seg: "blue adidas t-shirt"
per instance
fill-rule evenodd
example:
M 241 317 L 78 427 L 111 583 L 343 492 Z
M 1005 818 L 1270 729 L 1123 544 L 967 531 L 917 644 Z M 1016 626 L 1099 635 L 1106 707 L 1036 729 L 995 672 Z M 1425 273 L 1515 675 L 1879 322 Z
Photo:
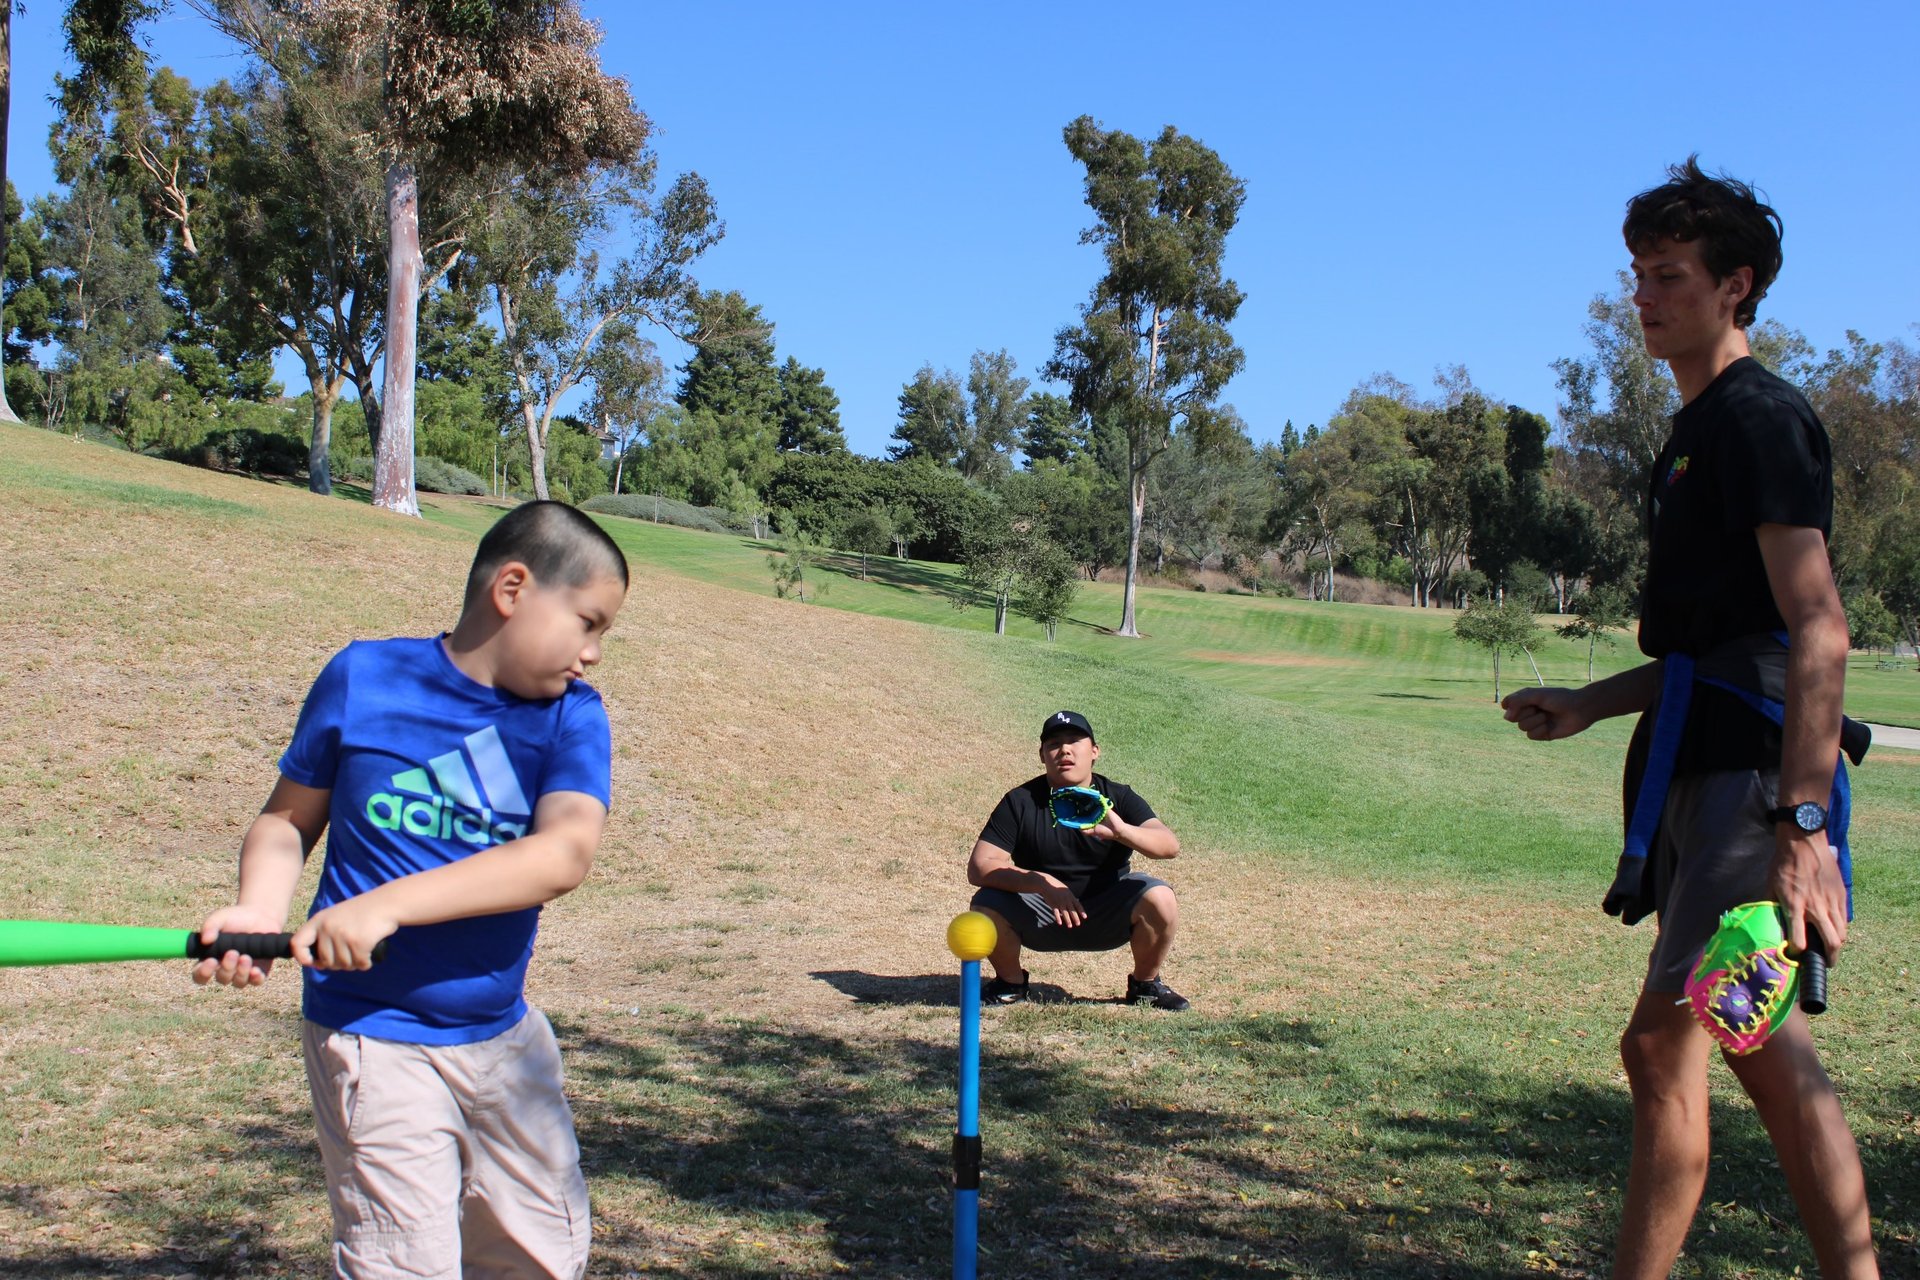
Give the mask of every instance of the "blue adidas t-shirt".
M 455 666 L 437 637 L 354 642 L 328 661 L 306 700 L 279 770 L 294 783 L 331 791 L 327 850 L 312 910 L 316 912 L 394 879 L 447 864 L 527 833 L 540 796 L 570 790 L 610 802 L 610 728 L 598 692 L 577 680 L 558 698 L 531 701 L 473 680 Z M 305 1017 L 328 1028 L 411 1043 L 456 1044 L 485 1040 L 516 1024 L 526 1011 L 523 988 L 540 914 L 537 908 L 400 929 L 390 938 L 387 958 L 366 971 L 305 971 Z

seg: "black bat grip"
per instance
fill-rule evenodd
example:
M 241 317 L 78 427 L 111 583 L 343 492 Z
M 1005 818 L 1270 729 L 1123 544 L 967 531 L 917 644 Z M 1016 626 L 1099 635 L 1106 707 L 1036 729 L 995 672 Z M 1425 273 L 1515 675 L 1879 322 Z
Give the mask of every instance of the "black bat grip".
M 1800 1006 L 1809 1017 L 1824 1013 L 1828 1007 L 1827 966 L 1823 940 L 1809 924 L 1807 934 L 1808 947 L 1800 957 L 1801 971 Z
M 231 951 L 256 959 L 287 959 L 292 957 L 291 933 L 223 933 L 218 934 L 213 944 L 203 943 L 197 933 L 189 935 L 187 954 L 189 959 L 219 958 Z M 383 939 L 375 945 L 371 957 L 374 962 L 383 961 L 387 953 L 387 941 Z

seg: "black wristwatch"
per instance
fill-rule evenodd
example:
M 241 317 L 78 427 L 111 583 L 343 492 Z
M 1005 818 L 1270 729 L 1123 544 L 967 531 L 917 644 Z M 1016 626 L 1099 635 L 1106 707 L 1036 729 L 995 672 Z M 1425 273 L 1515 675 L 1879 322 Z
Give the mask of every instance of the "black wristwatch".
M 1811 801 L 1792 805 L 1780 806 L 1767 811 L 1766 816 L 1770 823 L 1792 822 L 1800 831 L 1810 834 L 1825 830 L 1828 819 L 1827 810 L 1819 804 Z

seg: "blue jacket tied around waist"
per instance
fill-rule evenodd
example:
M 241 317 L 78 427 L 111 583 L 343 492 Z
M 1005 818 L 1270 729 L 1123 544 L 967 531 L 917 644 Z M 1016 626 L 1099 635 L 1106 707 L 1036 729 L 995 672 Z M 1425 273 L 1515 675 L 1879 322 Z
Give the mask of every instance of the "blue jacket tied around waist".
M 1728 692 L 1776 726 L 1784 726 L 1784 683 L 1788 637 L 1781 632 L 1739 640 L 1698 659 L 1680 652 L 1663 657 L 1662 689 L 1649 726 L 1644 717 L 1628 757 L 1626 788 L 1632 799 L 1618 873 L 1603 908 L 1631 926 L 1654 909 L 1652 885 L 1643 874 L 1675 769 L 1695 684 L 1704 684 Z M 1843 717 L 1841 754 L 1837 759 L 1828 806 L 1827 840 L 1836 850 L 1840 872 L 1848 894 L 1848 916 L 1852 917 L 1852 864 L 1848 836 L 1850 797 L 1847 759 L 1859 764 L 1871 740 L 1867 726 Z M 1729 679 L 1728 667 L 1741 672 L 1743 680 Z

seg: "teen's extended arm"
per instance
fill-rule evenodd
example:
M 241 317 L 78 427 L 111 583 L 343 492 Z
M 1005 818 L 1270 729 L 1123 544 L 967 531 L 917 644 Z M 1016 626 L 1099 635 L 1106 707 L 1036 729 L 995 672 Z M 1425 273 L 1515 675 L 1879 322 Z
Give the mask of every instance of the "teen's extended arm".
M 607 809 L 596 798 L 580 792 L 550 792 L 536 802 L 531 832 L 522 838 L 485 849 L 453 863 L 400 878 L 316 913 L 292 936 L 295 959 L 319 968 L 368 968 L 374 945 L 401 927 L 509 912 L 543 904 L 578 887 L 589 871 L 605 824 Z
M 1520 689 L 1501 700 L 1505 719 L 1516 724 L 1531 740 L 1548 741 L 1571 737 L 1600 720 L 1644 711 L 1656 698 L 1661 688 L 1661 665 L 1652 661 L 1579 688 L 1535 687 Z
M 327 825 L 331 792 L 307 787 L 281 776 L 244 838 L 240 851 L 238 891 L 235 904 L 210 914 L 201 930 L 202 941 L 211 942 L 221 932 L 280 932 L 284 926 L 304 862 Z M 198 985 L 213 981 L 228 985 L 251 987 L 264 983 L 273 963 L 230 953 L 230 957 L 202 959 L 191 972 Z
M 1833 581 L 1825 541 L 1818 529 L 1769 524 L 1755 530 L 1773 594 L 1789 634 L 1782 757 L 1777 804 L 1790 805 L 1808 801 L 1828 805 L 1838 753 L 1848 641 L 1846 618 Z M 1808 922 L 1818 929 L 1831 961 L 1844 944 L 1847 930 L 1845 889 L 1826 832 L 1803 833 L 1791 822 L 1776 827 L 1776 855 L 1772 870 L 1773 893 L 1784 909 L 1790 943 L 1803 947 Z

